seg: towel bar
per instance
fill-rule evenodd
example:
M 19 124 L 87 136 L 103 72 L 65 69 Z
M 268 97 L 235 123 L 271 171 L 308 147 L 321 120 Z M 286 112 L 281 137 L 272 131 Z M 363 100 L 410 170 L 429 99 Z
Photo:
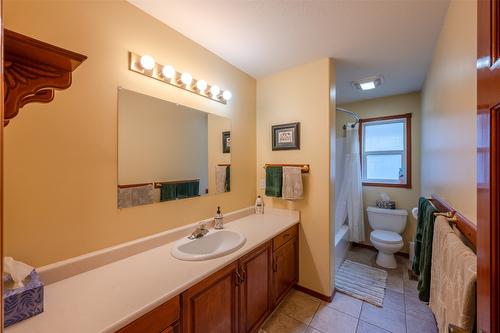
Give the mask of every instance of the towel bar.
M 448 212 L 438 212 L 434 213 L 434 216 L 444 216 L 448 222 L 457 223 L 458 219 L 457 221 L 456 212 L 454 211 L 450 211 Z
M 309 173 L 310 169 L 310 165 L 308 164 L 265 164 L 263 168 L 278 166 L 284 166 L 297 167 L 301 167 L 302 174 L 303 173 Z

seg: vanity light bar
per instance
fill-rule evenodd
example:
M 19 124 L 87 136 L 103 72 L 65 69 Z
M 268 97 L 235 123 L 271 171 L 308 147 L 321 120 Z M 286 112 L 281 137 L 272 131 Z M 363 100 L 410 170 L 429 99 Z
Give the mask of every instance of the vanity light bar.
M 166 83 L 218 102 L 224 104 L 232 98 L 232 93 L 228 90 L 222 90 L 216 85 L 210 85 L 204 80 L 193 78 L 191 74 L 187 72 L 179 72 L 171 65 L 162 65 L 156 62 L 152 56 L 148 55 L 139 55 L 129 51 L 129 70 L 152 78 Z

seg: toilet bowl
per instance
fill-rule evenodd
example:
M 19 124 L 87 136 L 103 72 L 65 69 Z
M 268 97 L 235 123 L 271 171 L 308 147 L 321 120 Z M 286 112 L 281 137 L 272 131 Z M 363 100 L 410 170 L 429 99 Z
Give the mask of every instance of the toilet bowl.
M 368 222 L 373 230 L 370 235 L 370 240 L 373 245 L 378 251 L 377 257 L 376 261 L 377 265 L 387 268 L 393 269 L 397 268 L 397 263 L 395 259 L 394 254 L 400 250 L 404 245 L 404 243 L 401 235 L 404 231 L 406 226 L 408 214 L 406 210 L 398 209 L 385 209 L 374 207 L 367 207 Z

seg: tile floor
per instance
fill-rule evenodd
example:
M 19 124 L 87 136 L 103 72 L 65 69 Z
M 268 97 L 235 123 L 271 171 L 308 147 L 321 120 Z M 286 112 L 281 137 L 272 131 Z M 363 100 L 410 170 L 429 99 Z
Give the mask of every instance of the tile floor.
M 380 308 L 338 292 L 335 295 L 332 303 L 327 303 L 293 289 L 261 328 L 261 333 L 418 333 L 438 333 L 433 315 L 428 306 L 418 300 L 416 289 L 416 281 L 409 280 L 407 270 L 408 260 L 398 256 L 398 270 L 388 270 L 387 287 L 383 307 Z M 358 247 L 353 247 L 348 255 L 348 259 L 375 267 L 376 252 L 372 250 Z

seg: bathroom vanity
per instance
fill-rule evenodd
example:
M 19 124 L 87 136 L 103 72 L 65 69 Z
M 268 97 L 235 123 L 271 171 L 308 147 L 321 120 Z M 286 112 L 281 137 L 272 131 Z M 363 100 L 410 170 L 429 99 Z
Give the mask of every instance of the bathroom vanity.
M 170 254 L 178 239 L 183 239 L 194 230 L 194 224 L 136 241 L 131 245 L 145 248 L 148 242 L 157 244 L 146 250 L 48 284 L 45 290 L 45 312 L 37 316 L 7 328 L 6 333 L 52 333 L 56 332 L 89 333 L 97 332 L 144 333 L 162 333 L 257 332 L 261 325 L 285 295 L 298 282 L 298 234 L 299 212 L 269 208 L 264 215 L 251 214 L 251 209 L 244 210 L 244 214 L 240 213 L 229 222 L 231 214 L 226 214 L 225 230 L 241 233 L 247 238 L 245 244 L 233 252 L 214 259 L 195 261 L 178 260 Z M 88 260 L 92 253 L 79 260 Z M 117 247 L 109 249 L 110 253 L 117 251 Z M 50 276 L 43 269 L 41 275 Z M 102 256 L 102 251 L 98 252 L 95 256 Z M 108 260 L 101 257 L 97 261 Z M 160 239 L 164 242 L 158 245 Z
M 123 333 L 170 332 L 177 333 L 181 332 L 181 327 L 183 333 L 224 332 L 257 332 L 260 326 L 285 295 L 298 280 L 298 245 L 297 238 L 298 226 L 295 225 L 216 272 L 177 296 L 116 332 Z

